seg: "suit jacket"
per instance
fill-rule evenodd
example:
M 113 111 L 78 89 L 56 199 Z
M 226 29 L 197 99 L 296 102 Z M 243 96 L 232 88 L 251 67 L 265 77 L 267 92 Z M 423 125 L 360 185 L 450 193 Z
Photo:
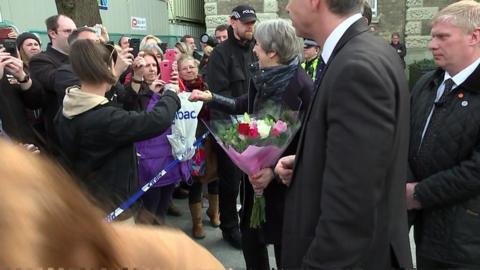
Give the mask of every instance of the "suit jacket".
M 406 212 L 405 185 L 407 162 L 409 115 L 408 91 L 404 74 L 395 51 L 385 42 L 369 33 L 363 20 L 359 20 L 346 31 L 336 46 L 302 124 L 292 182 L 286 196 L 283 236 L 282 266 L 288 269 L 308 268 L 325 269 L 372 269 L 411 268 L 412 264 L 409 244 Z

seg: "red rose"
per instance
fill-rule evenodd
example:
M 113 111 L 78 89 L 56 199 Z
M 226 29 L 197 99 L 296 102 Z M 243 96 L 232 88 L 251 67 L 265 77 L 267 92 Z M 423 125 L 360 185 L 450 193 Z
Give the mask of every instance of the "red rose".
M 280 134 L 279 130 L 274 128 L 273 128 L 271 132 L 271 135 L 274 137 L 278 137 Z
M 241 123 L 239 124 L 238 124 L 237 128 L 237 132 L 241 135 L 249 136 L 250 128 L 249 124 L 247 123 Z
M 253 127 L 255 128 L 251 128 L 249 131 L 249 132 L 248 136 L 252 138 L 256 138 L 260 135 L 259 134 L 257 127 Z

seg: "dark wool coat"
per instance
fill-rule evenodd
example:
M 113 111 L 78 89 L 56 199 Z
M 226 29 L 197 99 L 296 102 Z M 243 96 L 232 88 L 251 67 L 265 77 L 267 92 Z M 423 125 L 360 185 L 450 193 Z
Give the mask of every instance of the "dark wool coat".
M 283 235 L 282 267 L 289 269 L 309 268 L 322 269 L 374 269 L 411 268 L 412 264 L 407 229 L 405 186 L 408 144 L 409 108 L 408 91 L 400 60 L 393 49 L 381 39 L 372 35 L 362 19 L 349 27 L 336 45 L 302 125 L 291 184 L 287 191 Z

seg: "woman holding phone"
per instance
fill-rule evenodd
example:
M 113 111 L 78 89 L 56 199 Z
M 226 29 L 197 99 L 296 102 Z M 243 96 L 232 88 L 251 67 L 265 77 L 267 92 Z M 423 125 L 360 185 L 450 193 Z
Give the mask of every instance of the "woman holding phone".
M 160 76 L 159 67 L 159 63 L 156 56 L 150 51 L 141 51 L 132 64 L 133 68 L 133 74 L 131 85 L 126 88 L 128 98 L 124 105 L 125 109 L 137 111 L 150 111 L 158 102 L 162 101 L 162 96 L 163 88 L 166 83 Z M 139 222 L 149 224 L 155 222 L 159 224 L 164 223 L 167 210 L 170 205 L 170 199 L 175 187 L 179 182 L 190 178 L 190 163 L 186 162 L 182 162 L 174 167 L 164 176 L 143 196 L 144 208 L 140 213 L 139 218 Z M 135 143 L 138 159 L 139 184 L 142 186 L 146 184 L 171 162 L 175 160 L 167 136 L 171 134 L 171 129 L 169 126 L 163 133 L 158 136 L 143 141 L 139 141 Z M 176 72 L 167 75 L 172 78 L 171 82 L 177 84 L 177 77 Z

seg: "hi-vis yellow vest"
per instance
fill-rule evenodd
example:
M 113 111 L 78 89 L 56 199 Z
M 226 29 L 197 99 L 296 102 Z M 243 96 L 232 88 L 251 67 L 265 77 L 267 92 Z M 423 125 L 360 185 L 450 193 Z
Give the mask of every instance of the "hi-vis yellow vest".
M 316 78 L 317 66 L 319 59 L 319 57 L 317 57 L 313 60 L 312 60 L 310 65 L 307 69 L 306 66 L 306 62 L 302 63 L 301 66 L 312 79 L 314 82 Z

